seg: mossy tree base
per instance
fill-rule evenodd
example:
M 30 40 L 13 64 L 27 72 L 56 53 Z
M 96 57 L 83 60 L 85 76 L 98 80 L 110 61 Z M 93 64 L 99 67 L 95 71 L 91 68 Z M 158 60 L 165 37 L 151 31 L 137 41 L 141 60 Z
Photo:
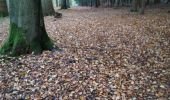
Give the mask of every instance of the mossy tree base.
M 0 54 L 4 55 L 17 56 L 24 54 L 32 53 L 33 52 L 35 54 L 39 54 L 44 50 L 51 50 L 53 48 L 53 44 L 49 38 L 46 32 L 44 31 L 46 33 L 44 33 L 40 36 L 34 39 L 31 40 L 33 41 L 28 40 L 28 38 L 24 35 L 26 31 L 25 31 L 21 28 L 17 27 L 17 25 L 16 25 L 12 23 L 11 22 L 10 29 L 10 33 L 8 38 L 4 43 L 0 49 Z
M 53 44 L 49 37 L 48 36 L 46 31 L 45 28 L 42 10 L 41 4 L 41 0 L 12 0 L 9 2 L 10 16 L 10 31 L 8 37 L 8 38 L 0 48 L 0 54 L 14 56 L 19 56 L 19 55 L 31 53 L 38 54 L 42 53 L 43 50 L 52 50 L 53 48 Z

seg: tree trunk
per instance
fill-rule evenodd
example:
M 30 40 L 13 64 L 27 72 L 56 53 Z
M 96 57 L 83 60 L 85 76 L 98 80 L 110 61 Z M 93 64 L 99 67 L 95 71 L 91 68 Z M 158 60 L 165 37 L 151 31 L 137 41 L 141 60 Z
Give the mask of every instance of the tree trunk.
M 66 0 L 68 1 L 66 3 L 68 8 L 70 8 L 70 0 Z
M 97 9 L 100 5 L 100 0 L 95 0 L 95 7 L 97 7 Z
M 8 15 L 7 5 L 6 0 L 0 0 L 0 17 L 4 17 Z
M 132 12 L 137 12 L 137 7 L 138 3 L 137 5 L 138 1 L 139 0 L 133 0 L 132 3 L 131 13 Z
M 52 15 L 56 12 L 55 11 L 53 5 L 52 0 L 41 0 L 42 4 L 43 15 L 45 16 Z
M 61 5 L 61 9 L 68 9 L 67 2 L 67 0 L 62 0 Z
M 7 8 L 9 13 L 9 0 L 6 0 Z
M 140 0 L 140 6 L 139 4 L 140 9 L 139 12 L 140 14 L 144 14 L 144 12 L 146 1 L 144 0 Z
M 131 11 L 134 12 L 138 12 L 138 10 L 140 14 L 144 14 L 145 4 L 146 3 L 145 0 L 133 0 L 132 4 L 132 8 Z
M 59 1 L 57 0 L 56 1 L 56 7 L 60 6 L 59 5 Z
M 0 54 L 10 55 L 15 56 L 23 54 L 30 53 L 38 54 L 42 52 L 44 50 L 50 50 L 53 48 L 53 44 L 48 36 L 46 31 L 45 28 L 43 17 L 41 4 L 41 0 L 10 0 L 9 4 L 10 10 L 10 31 L 8 39 L 5 42 L 0 49 Z
M 93 5 L 93 1 L 91 0 L 90 3 L 91 8 Z

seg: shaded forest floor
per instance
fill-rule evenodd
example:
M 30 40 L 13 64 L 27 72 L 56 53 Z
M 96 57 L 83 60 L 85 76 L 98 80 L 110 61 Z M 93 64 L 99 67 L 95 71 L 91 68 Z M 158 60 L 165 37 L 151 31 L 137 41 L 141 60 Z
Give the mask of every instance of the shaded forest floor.
M 26 99 L 35 98 L 52 98 L 58 100 L 76 99 L 83 100 L 139 100 L 165 100 L 170 99 L 170 24 L 170 14 L 167 13 L 168 10 L 163 8 L 156 8 L 148 9 L 145 15 L 139 15 L 136 13 L 130 13 L 127 8 L 117 9 L 104 8 L 94 9 L 79 9 L 73 9 L 62 11 L 58 11 L 63 13 L 63 18 L 59 19 L 56 19 L 52 16 L 45 17 L 46 28 L 49 35 L 57 46 L 63 50 L 61 51 L 46 51 L 42 54 L 37 56 L 31 55 L 21 56 L 16 58 L 0 56 L 0 98 L 14 99 L 17 98 L 28 98 Z M 0 42 L 2 42 L 6 36 L 9 22 L 8 18 L 4 18 L 0 24 Z

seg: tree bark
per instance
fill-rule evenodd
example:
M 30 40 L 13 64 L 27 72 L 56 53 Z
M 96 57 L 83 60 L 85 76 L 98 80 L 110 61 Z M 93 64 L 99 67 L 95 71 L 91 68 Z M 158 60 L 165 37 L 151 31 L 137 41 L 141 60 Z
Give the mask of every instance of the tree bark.
M 115 7 L 122 6 L 122 0 L 115 0 L 115 6 L 114 4 Z
M 41 0 L 42 4 L 42 8 L 43 14 L 44 16 L 53 15 L 55 12 L 53 5 L 52 0 Z
M 140 0 L 140 6 L 139 4 L 140 9 L 139 12 L 140 14 L 144 14 L 144 12 L 146 1 L 144 0 Z
M 56 1 L 56 7 L 60 6 L 59 5 L 59 1 L 57 0 Z
M 137 12 L 137 7 L 138 3 L 137 5 L 138 1 L 137 0 L 133 0 L 132 3 L 131 13 L 132 12 Z
M 97 7 L 97 9 L 100 5 L 100 0 L 95 0 L 95 7 Z
M 7 5 L 6 0 L 0 0 L 0 17 L 4 17 L 8 15 Z
M 9 14 L 9 0 L 6 0 L 6 1 L 8 12 Z
M 61 5 L 61 9 L 68 9 L 67 2 L 67 0 L 62 0 Z
M 44 21 L 43 17 L 41 4 L 41 0 L 10 0 L 9 4 L 10 10 L 10 31 L 8 37 L 0 49 L 0 54 L 10 55 L 15 56 L 23 54 L 30 53 L 38 54 L 42 52 L 44 50 L 50 50 L 53 48 L 53 44 L 48 36 L 46 31 L 45 28 Z
M 134 12 L 138 12 L 138 10 L 140 14 L 144 14 L 145 4 L 146 3 L 145 0 L 133 0 L 132 3 L 132 7 L 131 11 Z

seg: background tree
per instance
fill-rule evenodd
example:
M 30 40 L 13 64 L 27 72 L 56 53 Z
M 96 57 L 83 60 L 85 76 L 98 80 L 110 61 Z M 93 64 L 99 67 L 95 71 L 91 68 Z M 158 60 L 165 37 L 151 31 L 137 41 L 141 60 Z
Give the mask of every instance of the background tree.
M 132 4 L 132 8 L 131 11 L 134 12 L 138 12 L 139 10 L 140 14 L 144 14 L 145 2 L 146 4 L 145 0 L 133 0 Z
M 6 0 L 6 1 L 8 12 L 9 14 L 9 0 Z
M 66 9 L 70 8 L 70 5 L 69 0 L 62 0 L 61 3 L 61 9 Z
M 41 0 L 10 0 L 9 4 L 10 10 L 10 29 L 9 36 L 1 47 L 0 50 L 0 54 L 15 55 L 19 55 L 27 53 L 32 53 L 32 52 L 36 54 L 40 53 L 44 50 L 50 50 L 53 48 L 53 44 L 48 36 L 46 31 L 45 28 L 43 17 L 41 4 Z
M 137 10 L 138 6 L 137 8 L 138 4 L 137 5 L 138 1 L 139 0 L 133 0 L 132 3 L 131 13 L 132 12 L 137 12 Z
M 0 0 L 0 17 L 4 17 L 8 15 L 7 5 L 6 0 Z
M 56 5 L 58 8 L 59 4 L 59 0 L 56 0 Z
M 42 8 L 43 14 L 44 16 L 53 15 L 55 12 L 53 5 L 52 0 L 41 0 L 42 4 Z
M 115 0 L 115 6 L 114 4 L 115 7 L 122 6 L 122 0 Z
M 140 14 L 144 14 L 145 4 L 146 4 L 146 0 L 140 0 L 139 6 L 140 8 L 139 12 Z
M 97 7 L 97 9 L 100 5 L 100 0 L 95 0 L 95 7 Z

